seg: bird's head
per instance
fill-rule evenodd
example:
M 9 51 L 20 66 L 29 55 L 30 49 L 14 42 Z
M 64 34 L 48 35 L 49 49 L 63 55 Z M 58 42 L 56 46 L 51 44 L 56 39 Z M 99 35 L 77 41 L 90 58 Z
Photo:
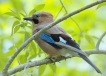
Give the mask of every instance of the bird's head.
M 47 12 L 38 12 L 34 13 L 31 17 L 27 17 L 23 19 L 25 20 L 29 20 L 30 21 L 34 24 L 40 24 L 45 23 L 49 23 L 53 22 L 53 17 L 51 13 Z

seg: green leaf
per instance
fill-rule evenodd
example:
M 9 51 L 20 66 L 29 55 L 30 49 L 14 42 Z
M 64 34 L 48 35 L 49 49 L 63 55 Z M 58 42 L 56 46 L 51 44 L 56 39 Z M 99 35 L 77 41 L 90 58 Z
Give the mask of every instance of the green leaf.
M 14 53 L 14 46 L 12 46 L 8 49 L 10 50 L 6 53 L 5 52 L 5 56 L 12 56 Z
M 16 16 L 11 12 L 6 12 L 5 14 L 12 16 Z
M 17 33 L 25 34 L 24 33 L 26 32 L 22 30 Z
M 24 42 L 30 37 L 29 33 L 25 31 L 25 35 Z
M 12 16 L 15 18 L 19 20 L 20 20 L 22 19 L 17 16 Z
M 27 14 L 25 10 L 24 9 L 23 7 L 22 9 L 24 13 L 23 16 L 25 14 L 26 17 L 27 15 Z
M 27 59 L 30 60 L 34 58 L 36 58 L 37 54 L 33 54 L 35 55 L 32 55 Z
M 39 71 L 38 75 L 41 76 L 42 76 L 43 72 L 44 73 L 46 66 L 47 65 L 43 65 L 39 66 L 39 68 L 38 73 Z
M 12 16 L 17 19 L 20 20 L 21 18 L 13 12 L 8 12 L 4 13 L 8 15 L 11 16 Z
M 33 40 L 31 43 L 31 45 L 33 50 L 35 54 L 37 54 L 36 52 L 37 48 L 36 50 L 36 46 Z
M 13 24 L 12 29 L 11 37 L 13 35 L 13 31 L 15 26 L 21 23 L 19 21 L 15 21 Z
M 14 34 L 19 30 L 20 26 L 16 26 L 14 29 Z
M 39 4 L 41 5 L 37 5 L 35 8 L 36 11 L 38 11 L 44 8 L 45 4 Z
M 49 65 L 55 75 L 56 72 L 56 65 L 54 64 L 49 64 Z
M 36 12 L 35 8 L 33 9 L 29 12 L 29 16 L 30 16 L 34 13 Z
M 99 4 L 96 9 L 97 9 L 103 6 L 106 6 L 106 2 Z
M 28 59 L 29 54 L 29 50 L 26 50 L 26 53 L 25 55 Z
M 26 17 L 26 15 L 22 13 L 19 13 L 24 17 Z
M 18 15 L 18 13 L 10 9 L 10 11 L 15 15 L 13 17 L 19 20 L 22 18 Z
M 26 55 L 20 55 L 18 56 L 21 63 L 23 63 L 27 62 L 27 58 Z
M 91 37 L 98 40 L 99 38 L 100 37 L 92 36 Z
M 29 16 L 36 12 L 37 11 L 38 11 L 44 8 L 45 4 L 42 4 L 38 5 L 33 9 L 29 12 Z
M 8 49 L 11 50 L 15 49 L 14 48 L 14 46 L 12 46 Z
M 32 29 L 32 26 L 26 26 L 30 29 Z
M 37 46 L 39 50 L 38 51 L 38 56 L 41 57 L 42 51 L 42 49 L 41 48 Z
M 19 25 L 23 28 L 25 28 L 27 25 L 27 23 L 24 23 L 24 22 Z
M 93 37 L 88 36 L 90 35 L 85 35 L 86 40 L 90 43 L 92 47 L 95 47 L 95 44 L 92 38 Z

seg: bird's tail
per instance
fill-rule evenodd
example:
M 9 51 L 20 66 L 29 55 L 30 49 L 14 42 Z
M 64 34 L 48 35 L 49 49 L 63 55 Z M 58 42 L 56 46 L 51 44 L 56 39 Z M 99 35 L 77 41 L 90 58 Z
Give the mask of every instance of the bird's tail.
M 96 65 L 91 62 L 85 55 L 79 53 L 79 56 L 82 58 L 94 68 L 97 72 L 103 74 L 101 72 Z

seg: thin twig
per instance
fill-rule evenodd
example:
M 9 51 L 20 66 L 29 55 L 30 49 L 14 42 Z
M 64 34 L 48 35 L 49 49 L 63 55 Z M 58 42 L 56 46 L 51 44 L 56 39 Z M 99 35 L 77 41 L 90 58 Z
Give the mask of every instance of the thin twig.
M 56 19 L 62 10 L 63 8 L 62 6 L 55 18 Z
M 80 31 L 81 34 L 82 31 L 78 23 L 71 17 L 69 18 L 76 24 Z M 64 5 L 62 1 L 63 0 L 60 0 L 60 2 L 66 13 L 67 14 L 68 14 L 67 10 Z
M 99 46 L 103 38 L 106 34 L 106 30 L 101 36 L 98 41 L 96 45 L 96 49 L 99 50 Z
M 2 71 L 2 73 L 0 73 L 0 75 L 4 76 L 8 76 L 8 72 L 7 72 L 9 67 L 15 58 L 20 52 L 23 48 L 27 46 L 33 39 L 37 38 L 40 34 L 48 29 L 53 26 L 68 18 L 69 18 L 69 17 L 81 12 L 82 11 L 83 11 L 89 8 L 104 2 L 106 2 L 106 0 L 99 0 L 99 1 L 92 3 L 86 6 L 72 12 L 57 20 L 53 22 L 38 32 L 31 37 L 22 44 L 12 56 L 6 64 Z
M 60 2 L 66 13 L 67 15 L 68 13 L 62 1 L 63 0 L 60 0 Z

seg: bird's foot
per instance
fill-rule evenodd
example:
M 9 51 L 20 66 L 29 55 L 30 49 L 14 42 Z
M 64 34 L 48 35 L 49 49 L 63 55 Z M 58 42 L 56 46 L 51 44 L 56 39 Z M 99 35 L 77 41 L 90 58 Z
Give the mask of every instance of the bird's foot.
M 50 59 L 55 65 L 55 57 L 49 56 L 50 57 L 46 57 L 46 59 Z
M 66 62 L 66 57 L 64 56 L 60 56 L 65 59 Z

